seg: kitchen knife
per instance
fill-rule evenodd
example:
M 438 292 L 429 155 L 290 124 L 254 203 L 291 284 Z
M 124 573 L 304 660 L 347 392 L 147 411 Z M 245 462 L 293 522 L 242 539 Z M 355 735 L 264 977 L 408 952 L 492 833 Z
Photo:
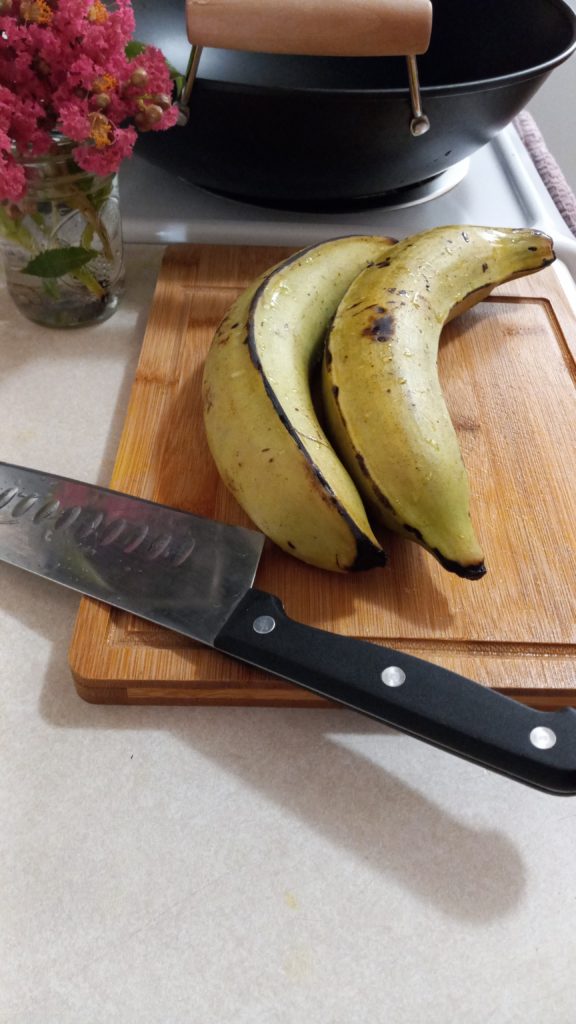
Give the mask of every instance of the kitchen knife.
M 104 488 L 0 462 L 0 559 L 195 639 L 468 760 L 542 790 L 563 795 L 576 794 L 576 709 L 540 712 L 445 669 L 396 650 L 313 628 L 288 618 L 278 598 L 252 587 L 265 538 L 258 532 L 218 522 Z

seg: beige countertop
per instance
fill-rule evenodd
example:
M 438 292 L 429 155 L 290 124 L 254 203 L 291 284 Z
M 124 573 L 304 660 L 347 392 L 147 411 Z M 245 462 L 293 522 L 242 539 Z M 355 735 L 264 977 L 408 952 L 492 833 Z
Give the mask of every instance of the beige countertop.
M 0 1023 L 5 1024 L 402 1024 L 541 1024 L 574 1024 L 576 998 L 576 799 L 547 796 L 484 771 L 348 712 L 272 709 L 98 707 L 80 701 L 68 670 L 67 650 L 78 605 L 77 596 L 8 566 L 0 566 L 0 883 Z M 161 255 L 161 247 L 128 246 L 128 291 L 119 312 L 103 326 L 67 332 L 49 331 L 23 320 L 0 288 L 0 435 L 3 460 L 104 484 L 109 481 Z

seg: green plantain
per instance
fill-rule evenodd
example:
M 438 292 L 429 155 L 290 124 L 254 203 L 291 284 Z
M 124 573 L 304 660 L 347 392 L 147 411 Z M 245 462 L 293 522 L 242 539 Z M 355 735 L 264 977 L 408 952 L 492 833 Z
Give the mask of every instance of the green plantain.
M 384 564 L 385 556 L 372 531 L 355 484 L 334 451 L 317 418 L 311 394 L 311 372 L 320 359 L 325 332 L 339 302 L 354 277 L 374 261 L 383 259 L 394 240 L 376 237 L 352 236 L 326 242 L 299 252 L 259 278 L 234 303 L 217 330 L 206 361 L 203 383 L 204 420 L 209 446 L 222 479 L 255 524 L 282 549 L 305 562 L 326 569 L 344 571 L 364 569 Z
M 435 229 L 401 240 L 384 258 L 357 276 L 341 301 L 328 335 L 323 364 L 323 400 L 332 441 L 363 495 L 372 520 L 406 536 L 431 552 L 446 569 L 473 580 L 485 574 L 483 553 L 472 526 L 468 480 L 456 435 L 445 403 L 437 372 L 437 351 L 442 327 L 448 320 L 487 296 L 497 284 L 537 271 L 555 259 L 550 237 L 534 230 L 453 226 Z

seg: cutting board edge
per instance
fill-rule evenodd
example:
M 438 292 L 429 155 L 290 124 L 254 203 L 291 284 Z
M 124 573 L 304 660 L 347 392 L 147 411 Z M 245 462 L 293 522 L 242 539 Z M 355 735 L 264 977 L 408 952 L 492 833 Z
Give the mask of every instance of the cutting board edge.
M 244 708 L 345 711 L 345 706 L 319 698 L 305 699 L 283 695 L 273 700 L 268 693 L 260 697 L 250 690 L 230 696 L 216 695 L 211 697 L 206 693 L 196 695 L 184 692 L 176 695 L 163 687 L 114 687 L 110 686 L 92 687 L 75 679 L 76 694 L 87 703 L 104 705 L 204 707 Z M 493 687 L 494 691 L 517 701 L 536 710 L 545 711 L 559 711 L 568 706 L 576 706 L 576 690 L 542 693 L 514 691 Z

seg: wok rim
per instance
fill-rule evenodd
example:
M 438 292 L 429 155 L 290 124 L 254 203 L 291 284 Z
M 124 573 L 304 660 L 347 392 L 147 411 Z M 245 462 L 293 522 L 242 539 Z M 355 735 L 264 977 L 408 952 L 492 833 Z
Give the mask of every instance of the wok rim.
M 512 86 L 541 77 L 552 71 L 571 57 L 576 50 L 576 30 L 575 37 L 570 46 L 559 55 L 541 64 L 504 75 L 453 83 L 426 85 L 420 81 L 420 92 L 423 97 L 439 97 L 454 94 L 463 95 L 470 92 L 489 91 Z M 214 78 L 202 78 L 200 73 L 196 84 L 204 90 L 216 89 L 227 92 L 265 95 L 286 94 L 349 96 L 376 97 L 404 97 L 409 94 L 409 86 L 382 89 L 370 88 L 308 87 L 268 85 L 263 86 Z

